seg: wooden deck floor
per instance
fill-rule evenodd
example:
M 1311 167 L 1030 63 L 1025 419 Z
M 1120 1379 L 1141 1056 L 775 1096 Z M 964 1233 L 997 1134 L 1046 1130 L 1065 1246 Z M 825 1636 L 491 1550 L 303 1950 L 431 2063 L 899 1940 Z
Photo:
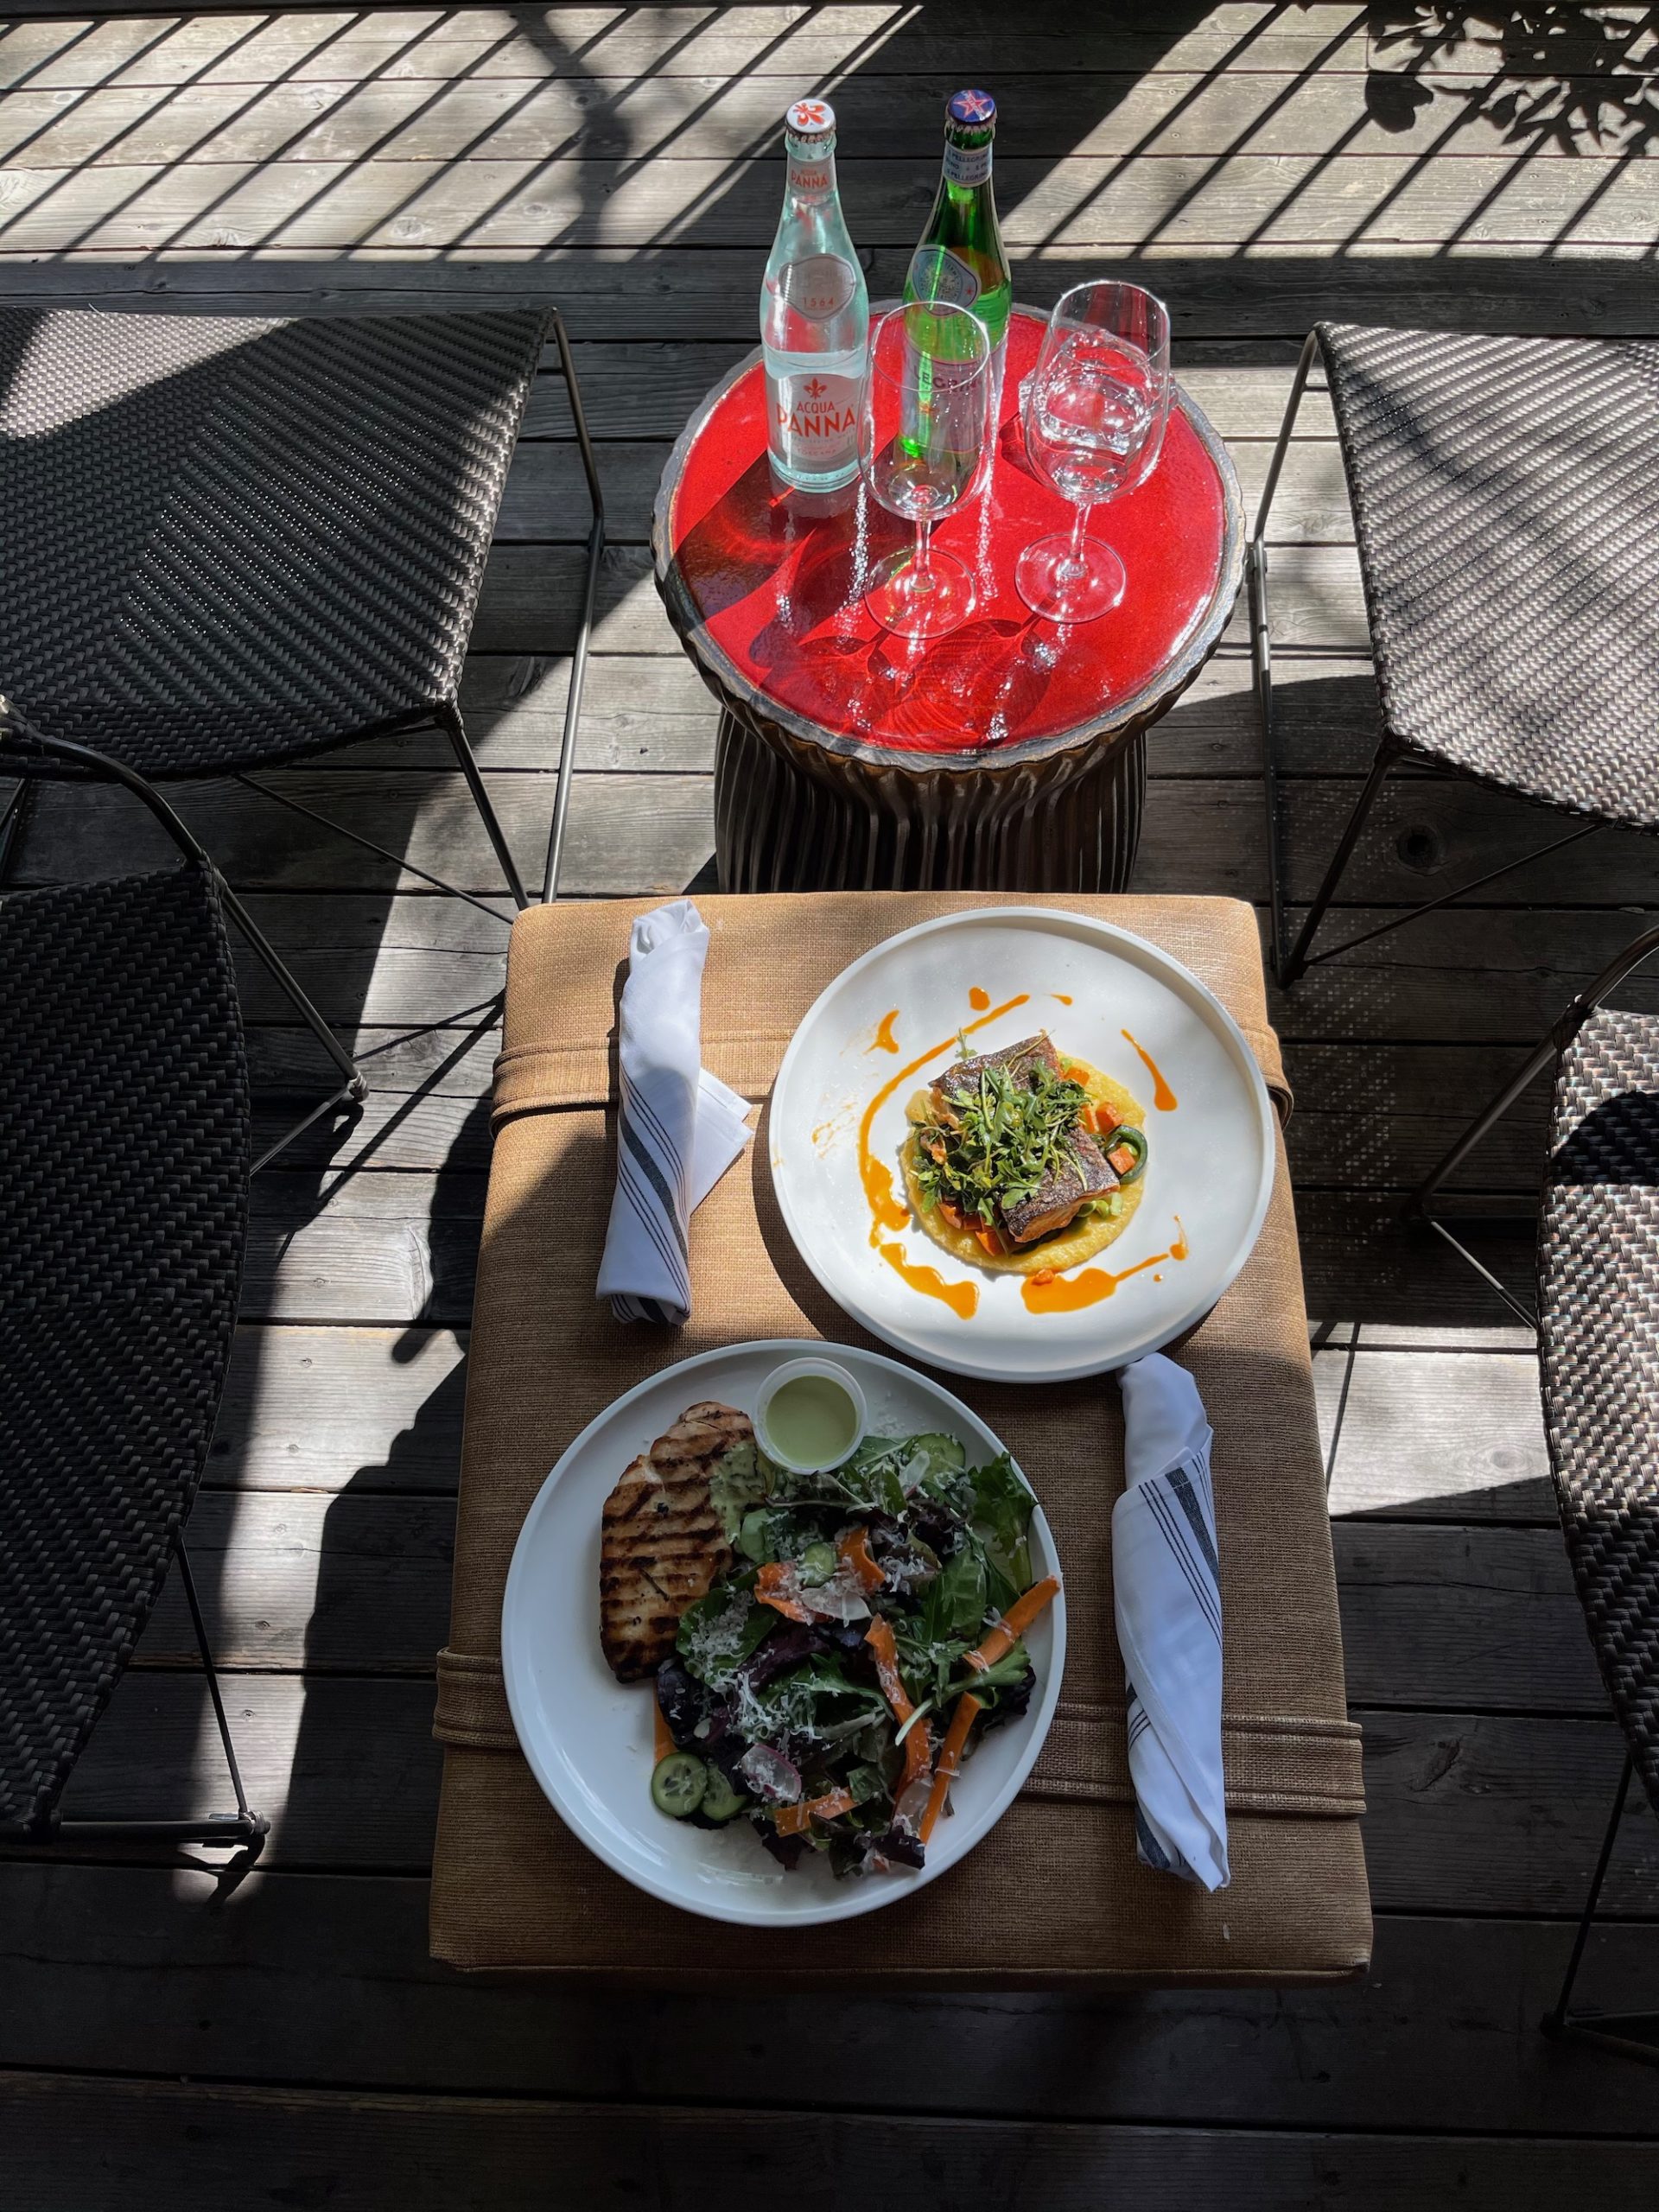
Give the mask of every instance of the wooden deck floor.
M 193 1531 L 254 1796 L 276 1823 L 259 1871 L 227 1891 L 200 1867 L 113 1852 L 0 1863 L 0 2202 L 10 2212 L 166 2211 L 211 2200 L 418 2212 L 639 2203 L 696 2212 L 772 2196 L 971 2208 L 1463 2206 L 1469 2212 L 1651 2201 L 1659 2191 L 1659 2107 L 1650 2071 L 1539 2037 L 1621 1759 L 1554 1530 L 1527 1341 L 1473 1281 L 1404 1239 L 1394 1208 L 1487 1087 L 1659 898 L 1652 846 L 1613 830 L 1313 976 L 1275 1007 L 1300 1103 L 1292 1127 L 1353 1707 L 1365 1726 L 1376 1963 L 1354 1987 L 1265 1994 L 699 2000 L 465 1984 L 426 1960 L 425 1886 L 440 1762 L 429 1734 L 433 1654 L 444 1637 L 466 1336 L 505 931 L 230 786 L 199 785 L 184 808 L 332 1018 L 357 1035 L 377 1088 L 357 1129 L 261 1177 L 236 1376 Z M 1020 296 L 1043 305 L 1083 271 L 1135 274 L 1171 301 L 1183 373 L 1257 486 L 1303 333 L 1316 316 L 1612 335 L 1659 331 L 1658 27 L 1642 9 L 956 0 L 775 5 L 612 5 L 72 18 L 40 8 L 0 24 L 0 291 L 4 296 L 340 306 L 558 294 L 570 321 L 613 517 L 566 886 L 588 895 L 681 888 L 709 861 L 713 711 L 659 613 L 644 550 L 654 479 L 694 397 L 748 346 L 779 188 L 775 120 L 807 88 L 827 89 L 842 115 L 844 200 L 876 295 L 895 291 L 934 182 L 942 95 L 982 80 L 1002 101 L 997 180 Z M 585 517 L 561 381 L 547 373 L 513 470 L 464 692 L 493 795 L 527 868 L 546 834 Z M 1274 566 L 1293 894 L 1306 898 L 1369 753 L 1373 706 L 1351 520 L 1324 404 L 1306 411 L 1276 513 Z M 1264 896 L 1261 798 L 1242 626 L 1155 737 L 1139 888 Z M 80 1805 L 220 1796 L 181 1605 L 167 1604 L 74 1784 Z M 277 781 L 480 892 L 501 887 L 442 741 L 416 737 L 338 754 Z M 1465 785 L 1403 780 L 1382 804 L 1348 885 L 1356 927 L 1542 841 L 1529 810 Z M 1585 1994 L 1608 2005 L 1659 2000 L 1659 1823 L 1631 1807 Z M 137 849 L 130 817 L 87 800 L 39 809 L 22 859 L 25 881 L 127 867 Z M 280 1092 L 304 1058 L 261 973 L 245 982 L 259 1083 Z M 1522 1192 L 1536 1179 L 1537 1114 L 1492 1144 L 1479 1187 Z

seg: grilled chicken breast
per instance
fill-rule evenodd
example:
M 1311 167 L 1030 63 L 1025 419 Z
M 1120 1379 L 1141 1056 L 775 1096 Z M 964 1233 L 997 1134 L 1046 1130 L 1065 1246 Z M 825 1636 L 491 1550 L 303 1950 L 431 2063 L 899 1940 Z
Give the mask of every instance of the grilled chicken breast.
M 600 1575 L 601 1643 L 607 1662 L 621 1681 L 651 1676 L 673 1648 L 680 1618 L 730 1567 L 733 1556 L 710 1501 L 709 1478 L 717 1462 L 735 1446 L 753 1440 L 749 1416 L 716 1402 L 693 1404 L 653 1446 L 625 1470 L 603 1508 Z

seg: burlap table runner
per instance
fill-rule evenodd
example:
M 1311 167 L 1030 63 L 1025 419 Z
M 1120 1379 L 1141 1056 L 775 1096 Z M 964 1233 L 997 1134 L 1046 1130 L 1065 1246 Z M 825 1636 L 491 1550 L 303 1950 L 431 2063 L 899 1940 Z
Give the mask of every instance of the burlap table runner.
M 632 917 L 653 901 L 540 907 L 515 924 L 470 1363 L 450 1643 L 440 1657 L 436 1733 L 447 1748 L 430 1917 L 434 1955 L 460 1966 L 671 1982 L 787 1976 L 874 1985 L 1014 1986 L 1324 1979 L 1356 1974 L 1368 1959 L 1371 1923 L 1357 1821 L 1363 1804 L 1357 1731 L 1346 1718 L 1339 1632 L 1293 1210 L 1284 1165 L 1257 1249 L 1231 1291 L 1181 1348 L 1211 1419 L 1225 1624 L 1224 1749 L 1233 1885 L 1213 1897 L 1137 1865 L 1110 1582 L 1109 1507 L 1122 1481 L 1120 1397 L 1109 1378 L 1032 1390 L 945 1378 L 1007 1441 L 1045 1503 L 1067 1574 L 1070 1644 L 1059 1714 L 1025 1792 L 976 1852 L 934 1883 L 869 1917 L 779 1934 L 708 1923 L 636 1892 L 573 1839 L 541 1795 L 516 1746 L 502 1684 L 499 1635 L 505 1578 L 523 1517 L 552 1463 L 588 1421 L 634 1382 L 683 1357 L 745 1338 L 800 1337 L 872 1344 L 827 1298 L 794 1254 L 771 1191 L 765 1131 L 694 1217 L 691 1321 L 679 1332 L 617 1325 L 592 1293 L 614 1176 L 613 1024 Z M 702 1005 L 705 1064 L 748 1097 L 764 1101 L 791 1033 L 823 985 L 874 943 L 932 914 L 997 903 L 985 894 L 701 898 L 712 937 Z M 1282 1107 L 1289 1103 L 1265 1006 L 1255 925 L 1249 907 L 1222 899 L 1053 897 L 1042 903 L 1102 915 L 1167 949 L 1212 987 L 1245 1032 Z

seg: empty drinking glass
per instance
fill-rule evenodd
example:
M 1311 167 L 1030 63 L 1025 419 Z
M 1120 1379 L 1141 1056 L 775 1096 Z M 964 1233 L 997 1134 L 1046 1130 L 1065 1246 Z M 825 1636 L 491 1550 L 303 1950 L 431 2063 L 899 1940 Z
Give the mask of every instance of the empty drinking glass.
M 1153 470 L 1160 451 L 1171 398 L 1167 313 L 1160 301 L 1136 285 L 1090 281 L 1067 291 L 1055 308 L 1025 395 L 1024 429 L 1027 454 L 1034 469 L 1077 509 L 1073 531 L 1041 538 L 1024 550 L 1016 570 L 1016 584 L 1025 602 L 1038 614 L 1064 625 L 1093 620 L 1122 601 L 1128 578 L 1118 553 L 1085 536 L 1090 509 L 1137 486 Z
M 932 524 L 976 491 L 988 452 L 992 389 L 989 342 L 984 326 L 968 310 L 944 302 L 917 302 L 887 314 L 871 327 L 861 424 L 860 458 L 865 480 L 878 504 L 915 524 L 915 544 L 900 550 L 874 570 L 864 604 L 880 625 L 909 639 L 932 639 L 957 627 L 975 608 L 973 575 L 960 561 L 931 545 Z

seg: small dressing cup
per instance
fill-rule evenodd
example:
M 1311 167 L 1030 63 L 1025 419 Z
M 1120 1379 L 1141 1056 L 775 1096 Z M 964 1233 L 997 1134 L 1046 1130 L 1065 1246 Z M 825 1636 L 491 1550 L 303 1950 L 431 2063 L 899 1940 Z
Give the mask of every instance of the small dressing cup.
M 813 1472 L 840 1465 L 861 1442 L 868 1429 L 868 1409 L 861 1387 L 850 1371 L 828 1357 L 805 1357 L 785 1363 L 769 1375 L 759 1393 L 753 1417 L 758 1440 L 766 1457 L 791 1472 Z

